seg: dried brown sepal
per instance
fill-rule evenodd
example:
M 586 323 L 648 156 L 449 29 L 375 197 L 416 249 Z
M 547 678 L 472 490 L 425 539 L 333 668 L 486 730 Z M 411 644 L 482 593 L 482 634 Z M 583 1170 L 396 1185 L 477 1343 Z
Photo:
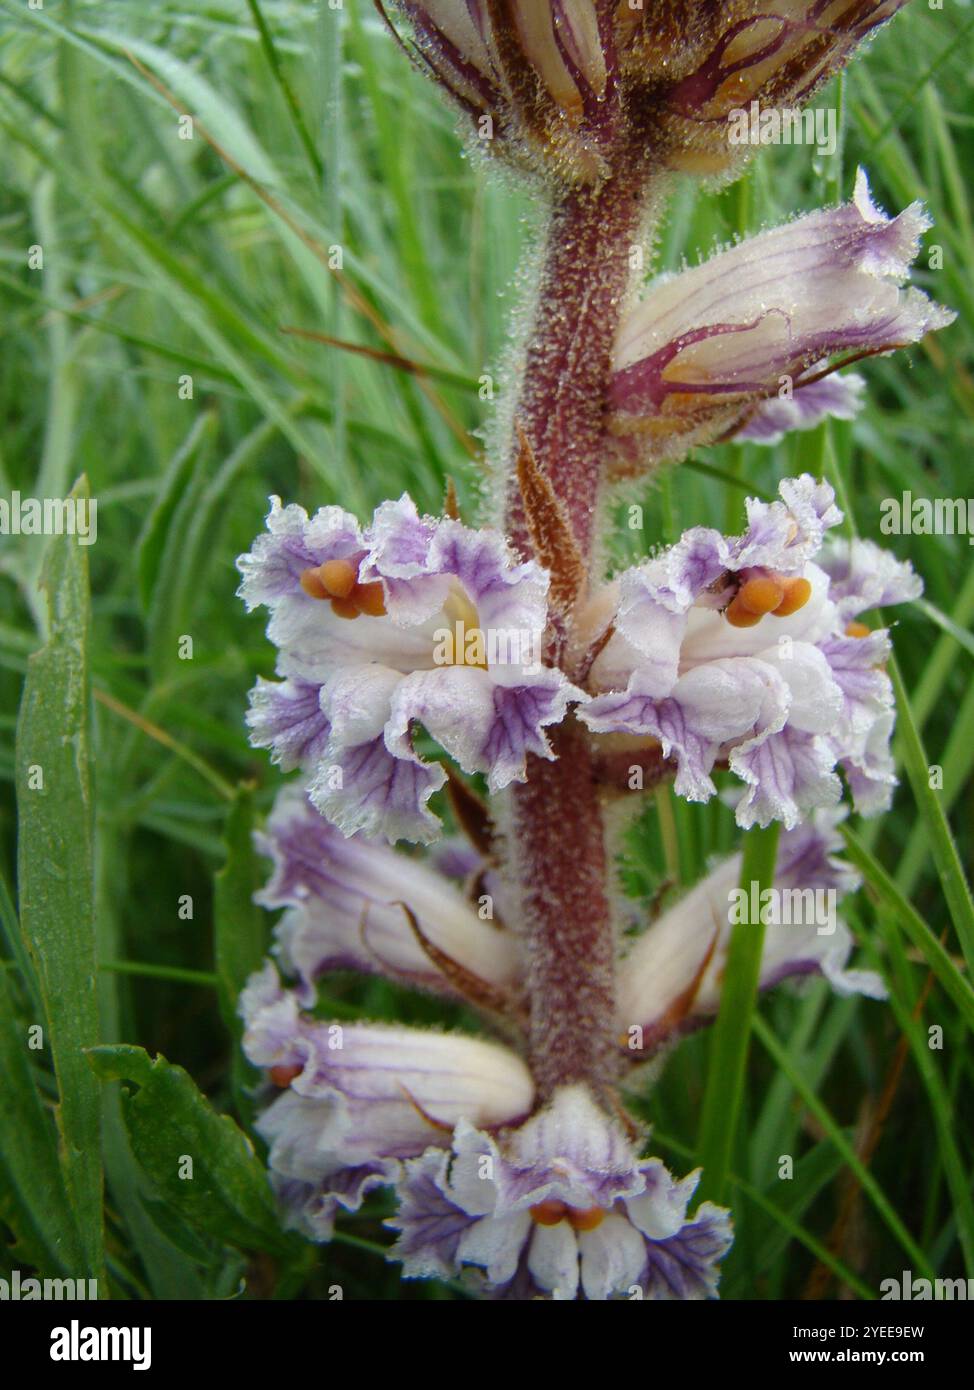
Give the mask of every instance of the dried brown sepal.
M 411 908 L 402 901 L 395 904 L 401 908 L 422 951 L 456 993 L 480 1010 L 510 1018 L 518 1014 L 518 1003 L 512 992 L 489 983 L 473 973 L 433 943 L 424 932 Z
M 548 478 L 539 469 L 532 448 L 520 424 L 517 428 L 519 443 L 517 474 L 528 528 L 536 558 L 551 574 L 549 601 L 556 610 L 566 612 L 571 608 L 585 587 L 586 579 L 585 565 L 562 504 L 555 494 Z
M 461 518 L 458 499 L 455 484 L 452 476 L 447 476 L 443 506 L 444 515 L 451 520 L 459 521 Z
M 496 828 L 486 803 L 450 765 L 445 762 L 444 766 L 447 774 L 447 791 L 451 807 L 462 831 L 482 856 L 488 860 L 494 859 L 496 854 Z

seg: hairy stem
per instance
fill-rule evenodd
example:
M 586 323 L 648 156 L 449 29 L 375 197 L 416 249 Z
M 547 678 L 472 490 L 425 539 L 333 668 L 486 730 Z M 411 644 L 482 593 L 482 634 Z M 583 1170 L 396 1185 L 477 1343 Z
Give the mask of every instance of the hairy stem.
M 598 775 L 586 730 L 571 718 L 550 736 L 555 761 L 529 756 L 527 781 L 512 790 L 508 863 L 518 884 L 527 952 L 530 1011 L 529 1059 L 542 1103 L 559 1085 L 584 1080 L 607 1099 L 615 1073 L 614 933 L 608 887 L 609 876 Z M 627 294 L 645 200 L 645 170 L 634 164 L 595 190 L 568 192 L 552 213 L 534 333 L 527 350 L 524 381 L 517 416 L 540 467 L 562 503 L 585 562 L 591 569 L 602 471 L 603 414 L 613 343 Z M 523 504 L 513 477 L 508 500 L 508 532 L 524 554 L 531 553 Z
M 524 382 L 516 413 L 541 469 L 564 504 L 581 551 L 588 559 L 592 551 L 601 479 L 603 412 L 613 344 L 632 274 L 632 251 L 638 241 L 644 206 L 645 170 L 635 162 L 595 190 L 571 190 L 552 210 L 533 335 L 527 349 Z M 519 548 L 530 554 L 522 503 L 513 477 L 508 500 L 508 531 Z

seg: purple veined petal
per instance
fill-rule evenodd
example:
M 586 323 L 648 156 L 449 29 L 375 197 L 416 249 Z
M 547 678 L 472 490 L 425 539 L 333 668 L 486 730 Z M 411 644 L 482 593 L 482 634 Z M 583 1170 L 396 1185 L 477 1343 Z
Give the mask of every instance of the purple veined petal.
M 837 605 L 842 618 L 848 621 L 871 609 L 912 601 L 921 596 L 924 584 L 908 561 L 901 561 L 893 554 L 870 541 L 856 538 L 842 538 L 830 542 L 819 561 L 830 577 L 830 593 Z
M 402 744 L 399 753 L 390 752 L 382 735 L 359 745 L 328 749 L 309 785 L 309 795 L 316 808 L 346 835 L 362 832 L 392 841 L 404 839 L 420 843 L 429 842 L 439 834 L 441 822 L 428 807 L 429 798 L 446 783 L 446 773 L 438 763 L 425 763 Z
M 321 708 L 319 685 L 295 678 L 273 683 L 259 677 L 251 693 L 247 720 L 252 746 L 271 749 L 271 758 L 284 772 L 315 765 L 324 755 L 330 732 L 330 725 Z
M 471 528 L 455 520 L 420 517 L 406 494 L 396 502 L 386 502 L 378 508 L 367 535 L 371 548 L 362 572 L 364 580 L 381 580 L 385 586 L 390 617 L 403 626 L 432 623 L 432 628 L 462 617 L 469 626 L 540 634 L 546 622 L 547 573 L 533 561 L 519 564 L 505 539 L 497 530 Z
M 548 1104 L 522 1126 L 495 1139 L 463 1121 L 456 1127 L 452 1157 L 436 1149 L 405 1163 L 397 1185 L 401 1210 L 388 1224 L 400 1232 L 392 1257 L 403 1260 L 406 1274 L 450 1274 L 467 1264 L 483 1268 L 489 1289 L 528 1289 L 553 1300 L 600 1299 L 662 1295 L 657 1267 L 676 1268 L 696 1240 L 697 1257 L 687 1265 L 685 1292 L 671 1291 L 670 1297 L 716 1296 L 717 1263 L 731 1243 L 727 1213 L 704 1207 L 690 1220 L 685 1211 L 697 1177 L 676 1183 L 657 1159 L 639 1160 L 616 1120 L 601 1110 L 585 1087 L 562 1087 Z M 711 1252 L 708 1264 L 700 1237 L 702 1221 L 710 1226 Z M 718 1222 L 723 1220 L 722 1239 L 717 1239 Z
M 358 1211 L 370 1191 L 392 1183 L 398 1172 L 399 1165 L 394 1160 L 352 1168 L 341 1168 L 309 1182 L 272 1173 L 272 1186 L 283 1213 L 285 1228 L 295 1230 L 313 1242 L 327 1242 L 332 1238 L 335 1218 L 341 1211 Z
M 884 668 L 892 650 L 889 633 L 881 628 L 864 637 L 834 637 L 821 644 L 821 650 L 842 694 L 841 729 L 842 746 L 849 753 L 855 751 L 868 735 L 876 718 L 891 709 L 894 703 L 892 684 Z
M 486 1128 L 514 1123 L 530 1111 L 534 1086 L 524 1063 L 508 1048 L 475 1038 L 386 1025 L 325 1023 L 300 1012 L 294 993 L 282 990 L 272 968 L 265 967 L 249 984 L 240 1003 L 245 1024 L 244 1049 L 249 1060 L 287 1088 L 262 1114 L 257 1127 L 271 1142 L 271 1168 L 280 1176 L 312 1183 L 346 1169 L 371 1167 L 423 1152 L 465 1116 Z
M 484 1126 L 512 1124 L 530 1109 L 534 1087 L 524 1063 L 507 1047 L 458 1034 L 435 1033 L 390 1025 L 340 1025 L 341 1047 L 332 1047 L 336 1025 L 314 1029 L 316 1048 L 313 1061 L 291 1084 L 297 1095 L 326 1101 L 337 1093 L 347 1104 L 356 1126 L 345 1138 L 345 1147 L 365 1157 L 375 1153 L 398 1157 L 423 1151 L 443 1127 L 451 1128 L 465 1115 Z
M 843 713 L 845 704 L 842 688 L 836 678 L 833 666 L 824 651 L 808 642 L 792 640 L 786 647 L 782 644 L 759 653 L 758 659 L 775 668 L 788 687 L 788 726 L 798 732 L 824 734 L 832 732 Z
M 420 722 L 466 772 L 486 772 L 492 792 L 524 777 L 527 753 L 548 757 L 552 756 L 543 728 L 564 718 L 569 702 L 583 700 L 585 695 L 571 686 L 559 672 L 545 667 L 529 678 L 522 674 L 518 684 L 502 684 L 496 677 L 503 674 L 465 666 L 454 666 L 415 674 L 400 683 L 394 695 L 386 736 L 393 751 L 399 752 L 414 720 Z
M 790 381 L 800 397 L 803 377 L 818 377 L 822 360 L 839 353 L 863 356 L 905 346 L 950 323 L 954 316 L 914 289 L 901 289 L 929 221 L 917 203 L 890 220 L 872 203 L 863 171 L 859 171 L 853 201 L 749 238 L 694 268 L 658 282 L 623 323 L 615 350 L 615 374 L 610 390 L 611 427 L 641 443 L 647 460 L 680 457 L 691 447 L 728 435 L 745 422 L 758 404 L 778 396 L 783 381 Z
M 646 1264 L 638 1281 L 645 1299 L 655 1301 L 698 1301 L 717 1297 L 718 1271 L 719 1263 L 732 1244 L 733 1234 L 730 1212 L 706 1201 L 677 1234 L 662 1241 L 646 1241 Z
M 865 379 L 856 372 L 826 376 L 800 388 L 787 398 L 773 396 L 761 402 L 740 428 L 733 434 L 734 439 L 769 446 L 777 445 L 792 430 L 811 430 L 829 418 L 852 420 L 858 415 L 864 403 Z
M 839 857 L 844 843 L 835 828 L 847 817 L 847 807 L 832 810 L 821 810 L 801 825 L 782 834 L 779 839 L 775 871 L 775 885 L 781 888 L 810 888 L 836 892 L 836 902 L 861 887 L 861 876 L 855 868 Z
M 496 1171 L 497 1200 L 502 1209 L 529 1207 L 554 1195 L 573 1207 L 610 1206 L 617 1200 L 642 1190 L 643 1180 L 630 1143 L 617 1124 L 609 1120 L 584 1086 L 563 1088 L 555 1102 L 537 1113 L 509 1136 L 504 1147 L 503 1159 Z M 462 1167 L 463 1155 L 458 1146 L 458 1169 Z M 463 1179 L 459 1172 L 456 1179 L 458 1186 Z
M 400 1234 L 390 1257 L 402 1261 L 404 1278 L 436 1277 L 449 1278 L 453 1276 L 460 1264 L 459 1253 L 461 1241 L 474 1225 L 476 1219 L 450 1199 L 448 1192 L 450 1153 L 438 1148 L 430 1148 L 420 1157 L 410 1162 L 408 1170 L 409 1178 L 398 1185 L 400 1203 L 397 1217 L 386 1223 L 399 1230 Z M 530 1225 L 530 1217 L 523 1217 L 525 1224 Z
M 284 508 L 279 497 L 272 495 L 270 510 L 266 519 L 267 531 L 259 536 L 250 552 L 238 558 L 237 567 L 243 577 L 238 592 L 249 611 L 260 605 L 274 608 L 289 600 L 313 603 L 301 590 L 300 577 L 305 569 L 333 559 L 344 559 L 357 565 L 365 551 L 358 523 L 352 515 L 335 506 L 321 508 L 310 518 L 302 507 L 292 504 Z
M 454 990 L 417 941 L 404 908 L 410 909 L 426 939 L 473 976 L 491 986 L 513 986 L 522 969 L 516 937 L 484 921 L 458 888 L 430 866 L 362 836 L 345 837 L 311 806 L 302 788 L 291 785 L 280 792 L 265 831 L 255 837 L 258 849 L 273 859 L 273 875 L 256 900 L 270 908 L 289 908 L 275 931 L 281 963 L 300 978 L 299 1002 L 309 1006 L 316 998 L 315 981 L 328 970 L 348 969 L 387 974 L 400 981 L 452 995 Z
M 768 503 L 750 496 L 746 501 L 747 527 L 743 535 L 731 541 L 731 556 L 727 568 L 733 572 L 756 567 L 768 568 L 785 575 L 802 574 L 811 560 L 819 552 L 827 531 L 841 523 L 844 516 L 835 504 L 832 486 L 807 474 L 794 478 L 782 479 L 778 486 L 781 500 Z
M 755 825 L 765 826 L 778 819 L 789 830 L 815 810 L 836 805 L 842 797 L 841 783 L 835 772 L 836 757 L 829 740 L 821 735 L 807 733 L 789 726 L 735 748 L 730 752 L 730 767 L 746 784 L 745 794 L 738 803 L 736 815 L 738 825 L 745 829 Z
M 517 562 L 506 540 L 499 532 L 489 529 L 475 529 L 448 519 L 439 523 L 430 548 L 430 561 L 440 572 L 449 574 L 457 580 L 474 606 L 484 629 L 521 630 L 536 634 L 543 629 L 546 619 L 546 599 L 549 586 L 549 575 L 535 561 Z
M 897 782 L 894 762 L 890 749 L 890 741 L 894 724 L 893 711 L 886 711 L 877 716 L 860 748 L 854 754 L 840 758 L 852 794 L 854 807 L 860 815 L 870 817 L 889 809 Z
M 367 533 L 369 552 L 362 573 L 366 582 L 384 581 L 387 607 L 394 620 L 403 626 L 425 623 L 441 609 L 449 593 L 449 577 L 430 564 L 430 551 L 437 524 L 432 518 L 420 516 L 411 498 L 405 493 L 399 500 L 384 502 L 377 508 Z

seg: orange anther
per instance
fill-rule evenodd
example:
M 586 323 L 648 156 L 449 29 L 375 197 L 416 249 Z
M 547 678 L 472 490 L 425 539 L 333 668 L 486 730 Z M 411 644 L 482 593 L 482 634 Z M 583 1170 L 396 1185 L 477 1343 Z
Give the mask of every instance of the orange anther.
M 798 611 L 806 605 L 812 593 L 812 586 L 807 579 L 799 577 L 783 580 L 784 596 L 780 604 L 773 610 L 774 616 L 787 617 Z
M 348 598 L 331 598 L 331 604 L 332 610 L 336 616 L 346 619 L 357 619 L 360 615 L 360 610 L 353 596 Z
M 312 598 L 321 600 L 327 599 L 330 595 L 321 578 L 320 567 L 309 567 L 300 574 L 300 584 L 305 593 Z
M 863 623 L 856 621 L 852 621 L 845 627 L 845 636 L 852 638 L 863 639 L 870 635 L 871 629 Z
M 386 610 L 383 587 L 380 581 L 356 585 L 351 600 L 357 607 L 360 612 L 368 616 L 380 617 L 386 615 Z
M 579 1232 L 590 1231 L 598 1228 L 602 1224 L 607 1212 L 601 1208 L 595 1207 L 587 1210 L 581 1210 L 569 1208 L 567 1212 L 567 1218 L 569 1223 L 574 1230 Z
M 785 597 L 785 589 L 783 581 L 772 575 L 754 577 L 745 581 L 738 592 L 737 599 L 744 608 L 760 616 L 776 610 Z
M 301 1074 L 303 1069 L 300 1065 L 290 1064 L 280 1064 L 270 1068 L 269 1073 L 270 1078 L 274 1085 L 282 1089 L 287 1088 L 296 1077 Z
M 553 1226 L 559 1224 L 565 1217 L 569 1210 L 566 1204 L 556 1199 L 548 1199 L 530 1208 L 530 1214 L 535 1223 L 544 1226 Z
M 740 628 L 752 627 L 761 621 L 762 614 L 754 612 L 742 603 L 739 595 L 735 597 L 724 611 L 724 615 L 730 625 Z
M 357 568 L 348 561 L 341 558 L 323 562 L 318 571 L 322 584 L 330 596 L 337 598 L 348 598 L 357 583 Z

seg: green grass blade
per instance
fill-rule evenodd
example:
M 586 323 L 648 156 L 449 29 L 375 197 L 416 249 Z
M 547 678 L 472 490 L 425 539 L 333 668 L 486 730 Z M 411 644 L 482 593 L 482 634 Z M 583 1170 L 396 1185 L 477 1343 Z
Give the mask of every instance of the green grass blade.
M 99 1026 L 96 993 L 88 647 L 89 615 L 87 548 L 68 535 L 51 542 L 42 581 L 49 603 L 50 632 L 46 645 L 30 657 L 17 732 L 17 784 L 20 831 L 18 861 L 21 929 L 34 963 L 47 1017 L 47 1035 L 59 1092 L 57 1117 L 61 1140 L 61 1163 L 90 1275 L 103 1276 L 101 1120 L 99 1092 L 83 1052 L 98 1041 Z M 89 496 L 84 479 L 71 494 L 75 502 Z
M 719 1011 L 711 1043 L 708 1076 L 702 1106 L 697 1159 L 703 1165 L 702 1193 L 718 1201 L 724 1192 L 743 1102 L 745 1074 L 752 1019 L 755 1012 L 764 939 L 764 923 L 745 920 L 733 925 L 721 992 Z M 753 829 L 745 836 L 740 885 L 751 901 L 752 884 L 757 883 L 759 895 L 773 884 L 779 827 L 776 823 L 766 829 Z

